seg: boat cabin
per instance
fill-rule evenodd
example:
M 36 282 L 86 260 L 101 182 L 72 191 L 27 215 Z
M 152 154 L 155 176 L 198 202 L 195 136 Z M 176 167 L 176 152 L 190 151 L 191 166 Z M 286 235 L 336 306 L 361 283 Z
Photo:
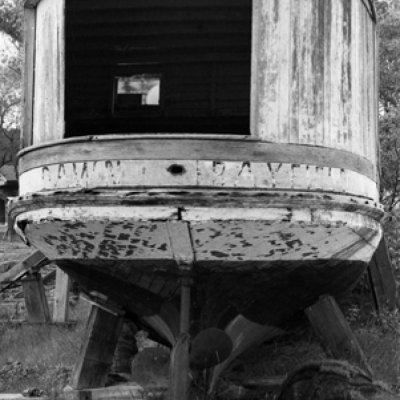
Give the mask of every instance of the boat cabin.
M 154 339 L 172 348 L 172 400 L 184 399 L 189 369 L 212 368 L 207 391 L 214 392 L 219 377 L 235 358 L 261 341 L 279 334 L 294 312 L 303 310 L 325 294 L 336 295 L 349 289 L 362 275 L 381 239 L 377 133 L 377 65 L 376 16 L 373 0 L 27 0 L 25 4 L 25 99 L 22 150 L 19 155 L 20 195 L 9 208 L 19 234 L 73 277 L 105 309 L 118 305 L 133 322 L 149 331 Z M 78 389 L 85 387 L 84 358 L 73 385 Z M 217 358 L 207 356 L 203 338 L 216 345 Z M 202 343 L 195 355 L 184 337 L 193 338 L 193 343 Z

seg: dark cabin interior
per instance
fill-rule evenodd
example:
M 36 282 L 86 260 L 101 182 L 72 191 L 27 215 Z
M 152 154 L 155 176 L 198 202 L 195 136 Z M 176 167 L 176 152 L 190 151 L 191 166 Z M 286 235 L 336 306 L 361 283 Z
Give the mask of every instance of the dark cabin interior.
M 110 133 L 190 133 L 249 134 L 250 114 L 251 26 L 252 0 L 66 0 L 66 137 Z

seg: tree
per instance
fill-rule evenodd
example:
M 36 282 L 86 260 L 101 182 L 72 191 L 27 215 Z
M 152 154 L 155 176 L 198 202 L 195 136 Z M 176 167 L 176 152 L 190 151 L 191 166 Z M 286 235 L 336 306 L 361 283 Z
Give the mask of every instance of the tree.
M 400 214 L 399 210 L 400 194 L 400 0 L 380 0 L 377 4 L 379 35 L 379 57 L 380 77 L 379 100 L 380 109 L 379 114 L 380 163 L 381 167 L 381 201 L 384 205 L 387 217 L 384 222 L 384 228 L 388 244 L 397 273 L 400 274 Z
M 16 153 L 19 147 L 20 117 L 21 83 L 21 77 L 19 71 L 15 71 L 6 64 L 5 66 L 0 66 L 0 166 L 6 164 L 12 163 L 15 164 L 16 160 Z
M 0 51 L 0 166 L 11 163 L 16 165 L 16 154 L 19 148 L 20 124 L 20 116 L 22 64 L 22 22 L 22 0 L 4 0 L 0 5 L 0 39 L 3 45 Z
M 2 4 L 0 6 L 0 31 L 9 36 L 14 42 L 18 43 L 22 43 L 22 14 L 23 0 L 2 0 Z
M 400 199 L 399 195 L 400 189 L 399 185 L 400 173 L 400 57 L 400 0 L 382 0 L 377 3 L 377 8 L 379 24 L 379 37 L 380 41 L 379 52 L 380 81 L 379 96 L 380 111 L 379 114 L 379 133 L 381 150 L 380 154 L 381 162 L 381 199 L 385 206 L 387 211 L 391 212 L 398 203 Z

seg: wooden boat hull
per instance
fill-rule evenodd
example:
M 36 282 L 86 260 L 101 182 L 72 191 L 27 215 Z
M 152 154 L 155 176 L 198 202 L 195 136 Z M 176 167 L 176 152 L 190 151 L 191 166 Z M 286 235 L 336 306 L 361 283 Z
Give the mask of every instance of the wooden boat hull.
M 224 333 L 233 347 L 229 356 L 214 368 L 213 382 L 232 360 L 249 348 L 262 341 L 280 334 L 295 313 L 308 307 L 324 294 L 337 295 L 351 288 L 363 273 L 381 239 L 380 210 L 369 200 L 355 197 L 295 192 L 210 192 L 171 191 L 167 193 L 137 192 L 114 195 L 81 193 L 48 193 L 19 199 L 11 208 L 17 229 L 28 242 L 54 261 L 78 282 L 90 296 L 104 295 L 107 302 L 122 307 L 138 326 L 148 330 L 153 339 L 172 347 L 179 342 L 181 311 L 181 277 L 189 275 L 192 283 L 190 306 L 191 313 L 190 334 L 194 338 L 213 327 Z M 184 264 L 186 257 L 192 257 L 188 265 Z
M 180 271 L 172 241 L 186 238 L 173 238 L 173 226 L 178 223 L 187 225 L 190 250 L 195 255 L 191 272 L 198 292 L 202 291 L 214 308 L 231 306 L 234 313 L 245 315 L 248 319 L 261 324 L 281 324 L 295 311 L 306 307 L 323 293 L 336 294 L 348 289 L 358 279 L 369 262 L 381 238 L 381 226 L 369 215 L 339 210 L 325 211 L 307 208 L 298 209 L 278 207 L 245 209 L 223 207 L 214 209 L 197 207 L 181 211 L 173 207 L 99 207 L 86 205 L 81 207 L 45 208 L 21 213 L 17 218 L 17 225 L 24 221 L 23 234 L 30 243 L 73 275 L 89 290 L 102 292 L 129 308 L 136 289 L 140 293 L 137 297 L 144 299 L 155 297 L 154 301 L 135 300 L 131 312 L 141 316 L 158 312 L 163 303 L 174 298 L 178 293 Z
M 176 207 L 133 207 L 127 206 L 101 207 L 86 206 L 44 208 L 21 213 L 17 218 L 17 225 L 23 223 L 23 236 L 52 260 L 66 259 L 75 260 L 85 259 L 104 260 L 154 260 L 153 269 L 165 269 L 163 262 L 174 259 L 170 228 L 178 221 L 186 222 L 190 232 L 191 244 L 197 265 L 203 264 L 205 268 L 219 268 L 228 273 L 232 265 L 235 270 L 253 269 L 251 262 L 269 262 L 325 260 L 332 259 L 369 262 L 380 239 L 381 229 L 380 224 L 370 216 L 354 212 L 305 208 L 299 209 L 284 207 L 252 208 L 193 208 L 182 210 Z

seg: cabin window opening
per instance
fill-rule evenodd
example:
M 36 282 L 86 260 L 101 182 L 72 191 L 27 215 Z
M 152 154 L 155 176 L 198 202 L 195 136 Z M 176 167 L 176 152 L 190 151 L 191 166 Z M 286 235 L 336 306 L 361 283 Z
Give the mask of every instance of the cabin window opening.
M 114 78 L 113 111 L 114 114 L 123 113 L 129 114 L 130 111 L 146 108 L 157 110 L 160 106 L 160 98 L 161 74 L 137 74 L 130 76 L 118 76 Z
M 66 24 L 66 66 L 65 113 L 66 137 L 90 135 L 136 133 L 250 134 L 251 41 L 252 33 L 252 0 L 215 0 L 211 2 L 202 0 L 149 0 L 143 1 L 119 0 L 117 7 L 114 0 L 66 0 L 65 6 Z

